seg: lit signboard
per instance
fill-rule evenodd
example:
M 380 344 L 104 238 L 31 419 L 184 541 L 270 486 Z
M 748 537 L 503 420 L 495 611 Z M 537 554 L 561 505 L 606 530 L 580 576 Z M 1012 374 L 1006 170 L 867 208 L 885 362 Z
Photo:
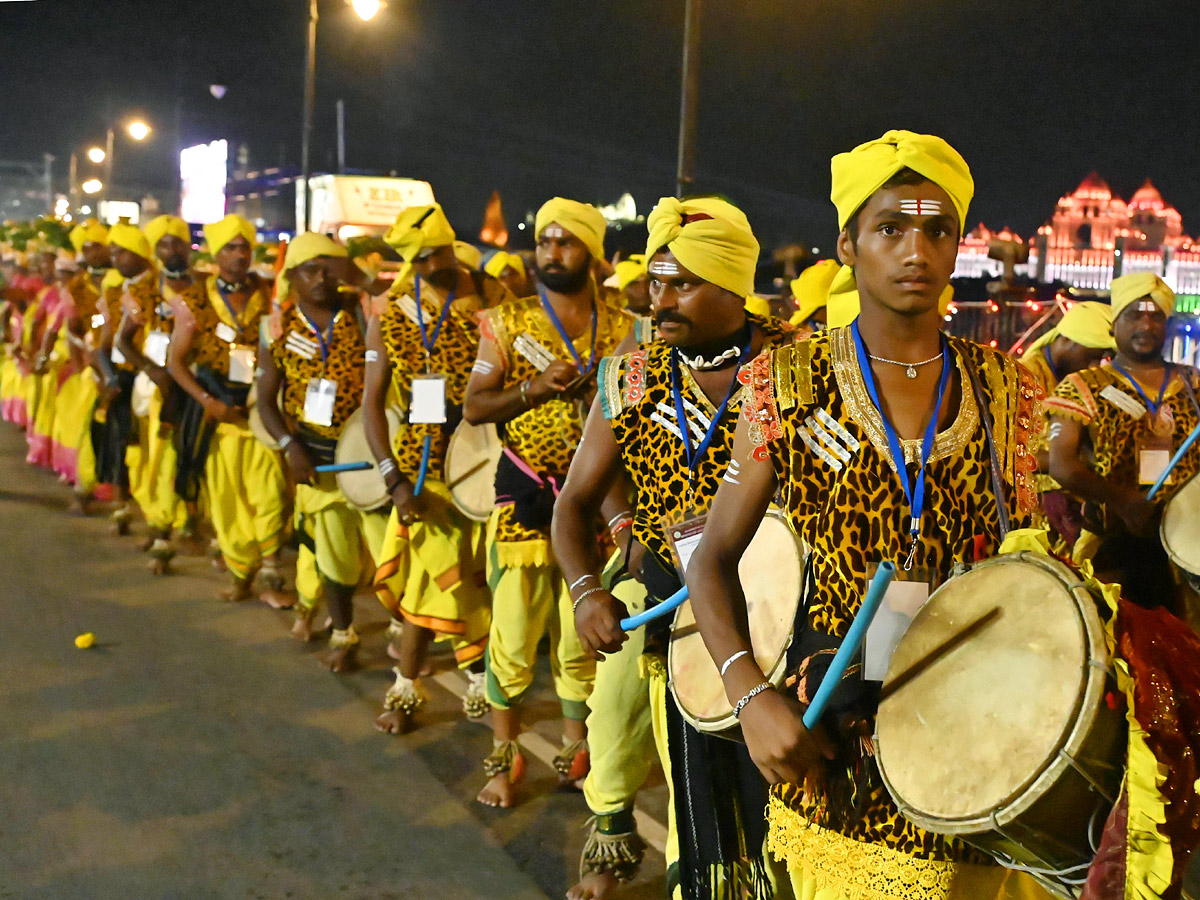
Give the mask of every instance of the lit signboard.
M 224 139 L 183 149 L 180 154 L 181 200 L 180 216 L 189 224 L 209 224 L 220 220 L 225 214 L 228 149 L 228 142 Z

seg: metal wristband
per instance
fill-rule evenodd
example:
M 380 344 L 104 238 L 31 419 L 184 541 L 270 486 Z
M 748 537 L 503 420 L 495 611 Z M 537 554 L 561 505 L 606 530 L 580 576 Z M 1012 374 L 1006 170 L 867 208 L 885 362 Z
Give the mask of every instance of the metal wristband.
M 766 690 L 771 689 L 772 685 L 768 682 L 764 681 L 746 693 L 738 702 L 735 706 L 733 712 L 735 718 L 740 718 L 740 714 L 749 701 L 759 694 Z
M 527 393 L 530 382 L 528 379 L 521 383 L 520 388 L 520 392 L 521 398 L 527 408 L 531 406 Z
M 749 655 L 750 651 L 748 650 L 743 650 L 735 653 L 728 657 L 721 666 L 719 672 L 720 676 L 723 677 L 733 662 L 744 656 Z
M 279 439 L 278 443 L 279 451 L 285 451 L 291 444 L 295 442 L 295 437 L 290 434 L 286 434 L 285 436 Z
M 389 457 L 377 462 L 377 468 L 381 476 L 385 478 L 390 474 L 398 472 L 398 465 L 393 458 Z
M 602 586 L 598 586 L 589 589 L 581 594 L 573 600 L 572 607 L 574 613 L 577 609 L 578 605 L 586 598 L 591 595 L 605 590 Z

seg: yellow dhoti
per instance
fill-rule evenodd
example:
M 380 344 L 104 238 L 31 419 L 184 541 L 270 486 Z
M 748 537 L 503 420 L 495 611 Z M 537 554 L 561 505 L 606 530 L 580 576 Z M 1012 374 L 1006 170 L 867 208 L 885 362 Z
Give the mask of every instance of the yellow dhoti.
M 137 442 L 130 445 L 126 453 L 126 462 L 129 472 L 131 496 L 141 509 L 148 525 L 153 529 L 166 532 L 183 527 L 187 520 L 186 505 L 175 493 L 176 453 L 172 432 L 161 423 L 162 397 L 157 388 L 150 397 L 148 415 L 136 418 Z
M 274 555 L 279 551 L 283 537 L 287 486 L 278 455 L 264 446 L 248 428 L 221 422 L 213 434 L 205 466 L 210 515 L 224 560 L 230 572 L 238 579 L 246 579 L 256 571 L 263 559 Z
M 377 559 L 383 542 L 387 518 L 383 513 L 362 511 L 350 505 L 340 491 L 333 474 L 323 473 L 314 485 L 296 485 L 295 526 L 301 537 L 302 551 L 297 567 L 297 588 L 302 606 L 311 607 L 320 596 L 324 581 L 351 587 L 358 585 Z

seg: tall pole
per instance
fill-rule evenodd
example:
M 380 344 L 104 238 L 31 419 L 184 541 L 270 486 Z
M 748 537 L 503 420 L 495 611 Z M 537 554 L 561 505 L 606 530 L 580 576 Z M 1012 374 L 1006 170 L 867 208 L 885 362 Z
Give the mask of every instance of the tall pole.
M 100 208 L 100 204 L 108 200 L 114 169 L 114 154 L 115 136 L 113 127 L 108 127 L 106 134 L 105 176 L 101 191 L 97 200 L 97 219 L 103 221 L 103 214 Z
M 337 132 L 337 162 L 339 174 L 345 174 L 345 106 L 344 99 L 339 99 L 336 104 Z
M 52 164 L 55 158 L 52 154 L 43 153 L 44 171 L 44 188 L 48 215 L 53 214 L 54 210 L 53 177 L 53 169 Z
M 78 161 L 76 153 L 72 153 L 69 160 L 68 189 L 69 207 L 69 211 L 73 216 L 77 210 L 79 205 L 78 184 Z
M 307 37 L 302 147 L 301 152 L 301 165 L 302 171 L 301 188 L 303 199 L 303 227 L 305 232 L 311 230 L 311 194 L 309 188 L 309 182 L 311 173 L 310 156 L 314 114 L 315 94 L 316 41 L 318 18 L 318 0 L 309 0 L 309 16 Z
M 702 0 L 685 0 L 685 10 L 679 140 L 677 168 L 677 194 L 681 197 L 693 191 L 697 100 L 699 76 L 699 55 L 701 10 Z

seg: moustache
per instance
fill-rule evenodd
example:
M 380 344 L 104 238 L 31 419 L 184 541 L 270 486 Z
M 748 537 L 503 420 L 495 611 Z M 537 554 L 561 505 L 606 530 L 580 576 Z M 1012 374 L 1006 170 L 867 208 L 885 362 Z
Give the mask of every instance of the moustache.
M 673 322 L 681 324 L 691 324 L 691 321 L 686 317 L 673 311 L 665 311 L 654 316 L 654 323 L 656 326 L 667 322 Z

